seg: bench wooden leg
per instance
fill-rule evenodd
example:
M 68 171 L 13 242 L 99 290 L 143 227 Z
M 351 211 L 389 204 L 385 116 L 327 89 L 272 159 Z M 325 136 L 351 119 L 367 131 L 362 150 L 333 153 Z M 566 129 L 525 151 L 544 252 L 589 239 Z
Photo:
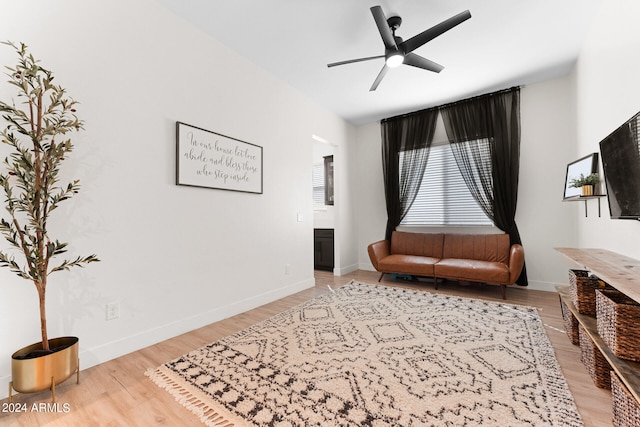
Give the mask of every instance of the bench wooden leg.
M 505 300 L 506 300 L 506 285 L 501 285 L 501 289 L 502 299 Z
M 381 274 L 379 278 L 378 281 L 379 283 L 382 279 L 385 273 L 384 272 L 382 273 Z
M 437 290 L 438 288 L 438 278 L 434 276 L 434 282 L 435 288 L 433 289 Z

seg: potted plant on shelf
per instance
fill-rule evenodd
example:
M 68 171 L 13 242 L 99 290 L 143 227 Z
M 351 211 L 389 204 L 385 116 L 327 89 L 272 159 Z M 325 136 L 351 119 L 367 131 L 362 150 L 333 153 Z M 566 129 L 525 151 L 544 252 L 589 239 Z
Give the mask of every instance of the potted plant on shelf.
M 581 188 L 582 196 L 590 196 L 594 195 L 594 187 L 599 183 L 601 179 L 598 173 L 595 172 L 585 176 L 582 172 L 579 177 L 571 179 L 570 183 L 570 187 L 575 188 Z
M 35 285 L 39 302 L 41 341 L 16 351 L 12 356 L 12 381 L 9 388 L 20 392 L 34 392 L 50 388 L 55 401 L 54 387 L 75 373 L 79 376 L 78 349 L 78 337 L 66 337 L 49 339 L 47 334 L 46 297 L 47 279 L 50 273 L 66 270 L 99 260 L 96 255 L 80 256 L 54 263 L 54 258 L 66 252 L 68 244 L 51 237 L 48 226 L 51 215 L 61 202 L 69 199 L 80 190 L 79 181 L 74 180 L 63 187 L 59 183 L 60 168 L 74 148 L 67 134 L 82 129 L 83 122 L 76 117 L 76 101 L 68 97 L 64 88 L 53 83 L 54 77 L 52 72 L 40 66 L 38 61 L 27 51 L 27 45 L 3 42 L 16 50 L 18 59 L 16 67 L 8 67 L 9 84 L 17 88 L 17 98 L 9 102 L 0 102 L 0 112 L 7 125 L 0 134 L 3 144 L 11 149 L 4 161 L 4 170 L 0 175 L 0 182 L 5 194 L 5 213 L 0 220 L 0 231 L 8 243 L 11 251 L 0 249 L 0 264 Z M 13 252 L 18 253 L 19 261 L 14 257 Z

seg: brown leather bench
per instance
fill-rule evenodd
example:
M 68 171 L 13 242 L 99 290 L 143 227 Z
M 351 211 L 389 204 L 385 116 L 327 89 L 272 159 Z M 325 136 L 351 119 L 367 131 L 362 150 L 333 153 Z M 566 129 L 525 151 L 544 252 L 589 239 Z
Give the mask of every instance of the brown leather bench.
M 438 285 L 437 279 L 444 279 L 476 282 L 500 285 L 503 299 L 506 299 L 506 286 L 514 284 L 521 272 L 524 264 L 524 250 L 520 244 L 511 245 L 508 234 L 465 234 L 443 233 L 416 233 L 393 231 L 391 241 L 384 240 L 373 243 L 368 246 L 369 257 L 376 270 L 382 273 L 379 282 L 385 274 L 392 273 L 434 278 L 436 290 Z

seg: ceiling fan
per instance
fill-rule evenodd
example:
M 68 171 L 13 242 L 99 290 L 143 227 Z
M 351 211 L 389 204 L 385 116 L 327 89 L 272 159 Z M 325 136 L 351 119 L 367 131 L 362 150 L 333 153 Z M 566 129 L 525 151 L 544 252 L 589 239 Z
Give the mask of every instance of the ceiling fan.
M 405 41 L 401 37 L 395 36 L 395 32 L 400 26 L 403 20 L 398 16 L 386 17 L 380 6 L 374 6 L 370 8 L 385 47 L 385 54 L 381 55 L 337 62 L 328 64 L 331 67 L 380 58 L 385 58 L 385 63 L 370 89 L 371 92 L 376 89 L 389 69 L 404 64 L 439 73 L 444 67 L 412 52 L 429 41 L 458 25 L 471 17 L 469 10 L 460 13 L 436 25 Z

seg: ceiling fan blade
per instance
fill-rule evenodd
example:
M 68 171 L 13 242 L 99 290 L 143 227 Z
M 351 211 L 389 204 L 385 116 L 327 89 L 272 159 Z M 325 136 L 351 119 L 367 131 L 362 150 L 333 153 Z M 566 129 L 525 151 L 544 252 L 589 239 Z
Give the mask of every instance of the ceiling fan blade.
M 374 56 L 368 57 L 349 60 L 342 61 L 328 64 L 329 65 L 326 66 L 331 67 L 348 64 L 358 62 L 366 61 L 374 59 L 383 58 L 386 56 L 384 55 L 377 55 L 379 56 Z
M 441 65 L 436 63 L 423 57 L 413 53 L 405 54 L 404 60 L 404 64 L 431 71 L 438 73 L 445 68 Z
M 384 43 L 386 49 L 391 49 L 396 50 L 397 48 L 395 40 L 391 31 L 385 15 L 380 6 L 374 6 L 370 8 L 380 34 Z
M 470 18 L 471 18 L 470 11 L 466 10 L 442 22 L 407 40 L 400 44 L 399 48 L 406 53 L 409 53 L 426 43 Z
M 386 64 L 385 64 L 376 78 L 370 89 L 370 91 L 375 91 L 383 78 L 386 74 L 389 68 Z

